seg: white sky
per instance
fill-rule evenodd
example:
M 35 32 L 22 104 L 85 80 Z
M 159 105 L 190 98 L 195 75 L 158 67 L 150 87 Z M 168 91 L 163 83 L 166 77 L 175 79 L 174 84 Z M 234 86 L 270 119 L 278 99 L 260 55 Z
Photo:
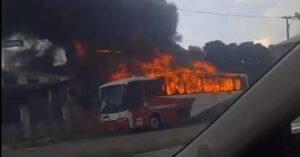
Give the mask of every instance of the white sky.
M 178 25 L 177 29 L 178 33 L 182 35 L 183 39 L 179 44 L 186 48 L 190 45 L 202 46 L 207 42 L 214 40 L 221 40 L 227 43 L 236 42 L 238 43 L 246 41 L 255 41 L 266 45 L 273 44 L 286 39 L 286 22 L 282 19 L 263 19 L 251 18 L 229 17 L 210 15 L 196 14 L 194 13 L 178 11 L 179 17 Z M 264 16 L 287 16 L 285 15 L 293 16 L 295 12 L 300 12 L 300 0 L 166 0 L 175 4 L 178 8 L 183 9 L 205 11 L 224 13 L 253 15 Z M 300 20 L 295 20 L 291 26 L 290 35 L 293 36 L 300 33 Z

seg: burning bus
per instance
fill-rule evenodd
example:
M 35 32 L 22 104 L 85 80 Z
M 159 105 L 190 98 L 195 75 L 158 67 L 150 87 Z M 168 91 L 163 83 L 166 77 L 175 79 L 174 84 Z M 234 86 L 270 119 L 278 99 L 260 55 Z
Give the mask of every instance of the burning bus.
M 130 77 L 124 66 L 112 76 L 115 80 L 99 86 L 99 111 L 100 109 L 99 121 L 104 129 L 111 130 L 117 129 L 144 128 L 158 129 L 164 125 L 174 125 L 179 124 L 200 114 L 200 113 L 242 93 L 248 86 L 247 76 L 244 74 L 224 74 L 220 73 L 211 65 L 203 61 L 195 61 L 191 68 L 183 67 L 179 67 L 173 68 L 170 66 L 172 62 L 172 56 L 164 55 L 147 63 L 139 63 L 144 72 L 143 77 Z M 126 78 L 117 79 L 118 76 Z

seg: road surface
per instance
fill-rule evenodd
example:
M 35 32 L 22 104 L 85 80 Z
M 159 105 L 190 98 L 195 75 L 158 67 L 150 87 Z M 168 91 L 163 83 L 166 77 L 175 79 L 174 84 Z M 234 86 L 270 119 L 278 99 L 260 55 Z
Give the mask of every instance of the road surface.
M 138 153 L 141 153 L 174 146 L 182 145 L 186 143 L 190 140 L 206 126 L 205 124 L 198 124 L 196 125 L 186 126 L 178 128 L 167 129 L 159 131 L 146 132 L 134 134 L 103 138 L 83 140 L 72 142 L 66 142 L 55 144 L 39 147 L 30 148 L 14 149 L 2 150 L 2 156 L 7 157 L 52 157 L 56 156 L 73 157 L 98 157 L 105 156 L 103 157 L 116 156 L 131 156 Z

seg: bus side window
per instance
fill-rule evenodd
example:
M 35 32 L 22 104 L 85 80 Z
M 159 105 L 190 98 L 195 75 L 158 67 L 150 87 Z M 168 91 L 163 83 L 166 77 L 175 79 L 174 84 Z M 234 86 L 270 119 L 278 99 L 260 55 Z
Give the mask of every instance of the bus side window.
M 127 85 L 126 93 L 124 101 L 126 106 L 127 104 L 131 109 L 131 107 L 135 107 L 141 105 L 143 102 L 144 94 L 143 87 L 141 82 L 132 82 Z
M 163 89 L 162 91 L 163 82 L 164 84 L 163 80 L 150 80 L 152 81 L 148 81 L 144 83 L 145 95 L 146 97 L 159 96 L 163 96 L 164 94 Z

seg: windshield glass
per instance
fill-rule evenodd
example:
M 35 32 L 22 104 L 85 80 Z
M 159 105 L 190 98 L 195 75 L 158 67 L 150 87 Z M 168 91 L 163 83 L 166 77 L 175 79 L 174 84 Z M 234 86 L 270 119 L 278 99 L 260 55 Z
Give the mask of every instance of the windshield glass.
M 120 110 L 122 105 L 122 100 L 124 92 L 124 85 L 114 85 L 116 86 L 112 86 L 101 88 L 99 92 L 100 94 L 100 104 L 101 112 L 116 112 L 116 110 Z
M 2 82 L 1 87 L 2 104 L 2 145 L 5 151 L 1 154 L 5 157 L 34 157 L 46 155 L 53 156 L 86 157 L 95 156 L 114 157 L 133 156 L 158 150 L 174 152 L 185 145 L 227 111 L 242 94 L 250 88 L 283 56 L 300 40 L 300 0 L 2 0 L 2 45 L 1 54 Z M 69 139 L 79 141 L 74 145 L 67 144 Z M 285 92 L 283 88 L 273 92 Z M 226 131 L 220 130 L 220 134 L 226 134 Z M 243 121 L 242 117 L 234 120 Z M 158 156 L 172 156 L 163 154 Z M 56 145 L 53 141 L 61 144 Z

